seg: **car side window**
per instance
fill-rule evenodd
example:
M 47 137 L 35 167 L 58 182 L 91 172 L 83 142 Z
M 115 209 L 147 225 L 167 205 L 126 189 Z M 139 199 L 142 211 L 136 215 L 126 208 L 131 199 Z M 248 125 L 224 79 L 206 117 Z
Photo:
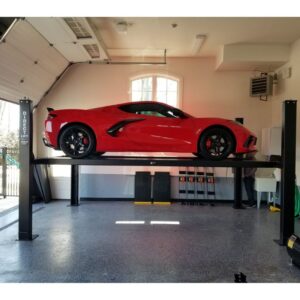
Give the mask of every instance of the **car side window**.
M 131 104 L 126 104 L 119 107 L 119 109 L 128 113 L 158 117 L 173 118 L 182 118 L 180 119 L 186 118 L 185 114 L 178 109 L 169 107 L 161 104 L 159 103 L 133 103 Z
M 151 116 L 158 117 L 166 117 L 166 116 L 156 111 L 137 111 L 136 114 L 141 115 Z

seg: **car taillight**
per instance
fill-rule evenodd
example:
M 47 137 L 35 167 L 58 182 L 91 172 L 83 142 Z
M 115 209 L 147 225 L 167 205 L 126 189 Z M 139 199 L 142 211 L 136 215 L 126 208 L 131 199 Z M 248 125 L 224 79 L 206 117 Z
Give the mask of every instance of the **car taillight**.
M 58 117 L 56 116 L 58 115 L 52 113 L 48 114 L 48 120 L 50 120 L 56 117 Z

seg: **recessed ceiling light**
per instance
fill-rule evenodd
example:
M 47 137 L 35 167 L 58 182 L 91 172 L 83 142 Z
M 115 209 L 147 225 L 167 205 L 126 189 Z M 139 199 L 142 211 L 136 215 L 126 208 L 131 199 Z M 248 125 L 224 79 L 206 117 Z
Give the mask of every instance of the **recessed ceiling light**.
M 128 23 L 125 21 L 121 21 L 117 23 L 116 24 L 116 28 L 118 33 L 121 34 L 127 34 L 128 27 Z

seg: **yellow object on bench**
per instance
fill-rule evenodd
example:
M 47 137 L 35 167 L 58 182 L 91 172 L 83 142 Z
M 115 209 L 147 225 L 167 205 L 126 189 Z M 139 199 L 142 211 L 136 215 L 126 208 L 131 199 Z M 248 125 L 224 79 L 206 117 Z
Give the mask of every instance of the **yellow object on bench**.
M 271 212 L 280 212 L 280 208 L 278 208 L 274 206 L 270 206 L 269 208 Z

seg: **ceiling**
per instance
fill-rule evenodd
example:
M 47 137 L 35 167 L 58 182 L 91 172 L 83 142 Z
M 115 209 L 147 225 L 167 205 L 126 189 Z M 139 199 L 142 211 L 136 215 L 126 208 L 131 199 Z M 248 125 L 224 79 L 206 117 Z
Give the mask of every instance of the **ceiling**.
M 218 17 L 214 18 L 204 17 L 187 18 L 179 17 L 125 17 L 120 18 L 106 17 L 65 17 L 27 17 L 20 20 L 14 25 L 0 45 L 0 98 L 15 101 L 25 96 L 31 98 L 36 103 L 43 97 L 45 93 L 60 76 L 69 64 L 73 62 L 88 62 L 117 63 L 121 61 L 146 62 L 154 61 L 152 57 L 157 57 L 160 62 L 166 48 L 168 57 L 216 57 L 216 70 L 263 70 L 272 71 L 287 62 L 289 58 L 289 45 L 300 37 L 300 18 L 248 18 Z M 196 35 L 206 35 L 204 41 L 199 50 L 195 51 Z M 87 34 L 83 38 L 76 34 Z
M 49 41 L 60 52 L 71 62 L 108 60 L 117 57 L 148 57 L 163 56 L 165 48 L 169 57 L 208 57 L 217 56 L 223 46 L 235 44 L 256 44 L 289 45 L 300 37 L 300 18 L 274 17 L 266 17 L 262 18 L 254 17 L 169 17 L 94 17 L 90 18 L 78 17 L 28 17 L 27 21 Z M 89 32 L 89 37 L 78 38 L 67 23 L 70 21 Z M 84 48 L 86 44 L 98 48 L 99 57 L 90 57 Z M 196 47 L 196 35 L 202 35 L 206 37 L 200 47 Z
M 186 18 L 182 17 L 171 18 L 157 17 L 142 18 L 134 17 L 117 18 L 109 17 L 96 17 L 92 18 L 88 18 L 102 38 L 108 53 L 111 57 L 120 56 L 153 56 L 162 55 L 163 49 L 167 49 L 167 57 L 216 56 L 221 46 L 231 44 L 257 44 L 261 43 L 280 44 L 290 44 L 300 37 L 300 18 L 269 17 L 271 18 L 219 17 L 214 18 L 206 17 L 190 17 Z M 193 52 L 196 34 L 205 34 L 207 37 L 198 53 Z M 117 23 L 127 23 L 127 33 L 118 32 Z

